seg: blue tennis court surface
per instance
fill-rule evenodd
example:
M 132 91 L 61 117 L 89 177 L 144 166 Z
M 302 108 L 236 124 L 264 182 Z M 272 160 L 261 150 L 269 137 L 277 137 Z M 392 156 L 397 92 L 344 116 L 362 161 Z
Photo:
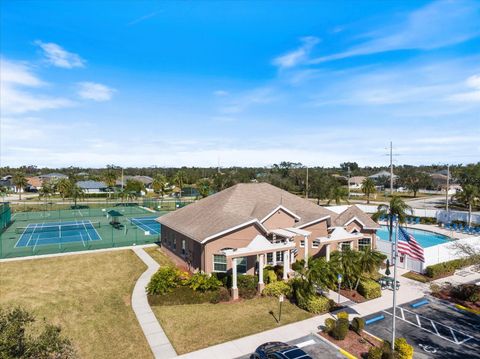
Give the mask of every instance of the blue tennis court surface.
M 157 216 L 153 217 L 146 217 L 134 218 L 130 218 L 130 222 L 135 225 L 139 228 L 143 230 L 146 234 L 154 235 L 158 235 L 160 232 L 160 223 L 155 220 L 159 217 Z
M 95 228 L 94 224 L 91 221 L 85 220 L 83 221 L 40 223 L 30 224 L 24 228 L 16 228 L 21 231 L 21 235 L 15 246 L 16 247 L 34 247 L 41 245 L 57 244 L 75 242 L 82 242 L 85 247 L 89 241 L 97 241 L 102 239 Z

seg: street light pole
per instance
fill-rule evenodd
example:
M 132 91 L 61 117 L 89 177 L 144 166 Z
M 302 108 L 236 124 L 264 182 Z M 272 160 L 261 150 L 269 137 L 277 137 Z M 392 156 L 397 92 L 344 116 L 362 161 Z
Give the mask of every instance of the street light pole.
M 393 307 L 392 330 L 392 340 L 391 344 L 392 352 L 395 350 L 395 346 L 396 316 L 396 298 L 397 284 L 396 286 L 397 280 L 397 249 L 399 226 L 398 217 L 396 214 L 395 219 L 395 241 L 396 242 L 392 243 L 393 251 L 392 250 L 393 255 L 392 257 L 394 264 L 394 269 L 393 292 Z

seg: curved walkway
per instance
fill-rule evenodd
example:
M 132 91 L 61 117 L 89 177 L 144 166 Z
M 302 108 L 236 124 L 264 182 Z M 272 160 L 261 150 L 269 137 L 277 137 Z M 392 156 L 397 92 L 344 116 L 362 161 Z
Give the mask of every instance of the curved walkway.
M 140 276 L 135 285 L 132 295 L 132 307 L 153 353 L 155 359 L 167 359 L 176 357 L 177 355 L 174 349 L 155 316 L 148 302 L 147 295 L 145 289 L 151 277 L 159 268 L 159 264 L 142 249 L 143 248 L 132 248 L 136 255 L 147 265 L 148 269 Z

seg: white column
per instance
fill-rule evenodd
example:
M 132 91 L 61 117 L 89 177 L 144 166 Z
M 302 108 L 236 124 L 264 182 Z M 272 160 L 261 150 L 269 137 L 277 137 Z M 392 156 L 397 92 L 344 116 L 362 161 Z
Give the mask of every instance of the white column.
M 276 266 L 277 264 L 277 253 L 275 250 L 273 253 L 273 259 L 272 257 L 273 261 L 273 266 Z
M 283 279 L 286 280 L 288 279 L 288 274 L 290 265 L 289 260 L 289 250 L 283 252 L 283 266 L 284 264 L 283 273 Z
M 307 263 L 308 259 L 309 244 L 308 240 L 308 236 L 304 236 L 304 244 L 305 242 L 304 250 L 304 254 L 305 264 Z
M 326 244 L 326 261 L 328 262 L 330 259 L 330 244 Z
M 350 244 L 350 249 L 353 250 L 353 241 L 351 241 Z
M 260 254 L 259 257 L 259 279 L 258 283 L 261 284 L 263 284 L 264 283 L 263 278 L 264 259 L 265 254 Z
M 237 278 L 237 258 L 233 258 L 232 261 L 232 282 L 231 295 L 233 300 L 237 300 L 238 298 Z
M 232 289 L 237 289 L 237 258 L 233 258 L 232 261 Z

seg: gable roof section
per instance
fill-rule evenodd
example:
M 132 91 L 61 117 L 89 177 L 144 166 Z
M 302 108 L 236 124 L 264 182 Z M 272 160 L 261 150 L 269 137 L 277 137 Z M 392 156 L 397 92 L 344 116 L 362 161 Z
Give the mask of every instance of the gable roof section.
M 360 224 L 362 224 L 364 228 L 369 229 L 376 229 L 380 227 L 372 218 L 355 205 L 352 205 L 344 211 L 338 215 L 334 221 L 334 226 L 345 226 L 352 222 L 353 220 L 357 220 Z
M 266 183 L 241 183 L 219 192 L 194 203 L 158 218 L 157 221 L 200 242 L 248 222 L 258 223 L 280 205 L 296 215 L 301 219 L 296 223 L 296 227 L 326 216 L 337 216 L 333 212 L 281 189 Z

